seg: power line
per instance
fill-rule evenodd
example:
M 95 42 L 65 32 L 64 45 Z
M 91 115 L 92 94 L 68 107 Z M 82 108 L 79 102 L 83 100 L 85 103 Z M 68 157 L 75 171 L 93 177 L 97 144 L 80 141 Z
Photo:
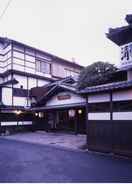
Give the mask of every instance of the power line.
M 1 20 L 6 12 L 6 11 L 10 5 L 12 0 L 9 0 L 6 5 L 3 11 L 0 16 L 0 20 Z

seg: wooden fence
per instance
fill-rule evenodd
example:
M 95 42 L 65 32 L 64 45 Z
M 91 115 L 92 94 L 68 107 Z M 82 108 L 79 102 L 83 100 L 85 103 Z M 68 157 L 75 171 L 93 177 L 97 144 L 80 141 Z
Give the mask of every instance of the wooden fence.
M 123 120 L 119 121 L 104 121 L 100 120 L 102 121 L 88 121 L 87 132 L 87 137 L 88 149 L 91 150 L 102 152 L 111 153 L 132 157 L 132 121 L 128 121 Z

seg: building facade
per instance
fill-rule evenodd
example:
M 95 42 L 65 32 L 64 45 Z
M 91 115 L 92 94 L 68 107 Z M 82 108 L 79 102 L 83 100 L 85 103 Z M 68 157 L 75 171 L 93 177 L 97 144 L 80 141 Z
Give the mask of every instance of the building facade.
M 45 126 L 49 126 L 49 130 L 54 130 L 58 131 L 60 130 L 71 131 L 77 133 L 85 133 L 86 129 L 85 122 L 85 114 L 86 114 L 85 110 L 86 100 L 82 96 L 77 93 L 76 85 L 76 81 L 71 77 L 67 77 L 67 78 L 54 82 L 51 83 L 42 87 L 40 87 L 32 88 L 31 93 L 32 99 L 33 97 L 32 109 L 36 114 L 37 116 L 42 117 L 42 121 L 40 121 L 40 126 L 38 122 L 37 123 L 39 129 L 45 129 Z
M 1 127 L 9 126 L 33 124 L 32 123 L 31 119 L 32 121 L 31 102 L 32 98 L 30 96 L 30 89 L 34 87 L 40 87 L 53 82 L 57 80 L 62 79 L 68 76 L 74 76 L 76 79 L 80 72 L 83 67 L 77 64 L 58 57 L 46 52 L 27 45 L 7 38 L 0 37 L 0 95 L 0 99 L 1 105 L 0 103 L 1 114 L 0 123 Z
M 87 105 L 86 104 L 87 124 L 87 139 L 88 149 L 99 151 L 107 152 L 125 155 L 132 156 L 132 143 L 131 145 L 132 137 L 132 79 L 132 27 L 131 29 L 132 23 L 132 15 L 127 15 L 125 20 L 131 20 L 127 26 L 122 27 L 108 30 L 110 32 L 106 34 L 108 39 L 117 44 L 120 48 L 120 61 L 119 68 L 115 74 L 115 76 L 121 73 L 126 76 L 122 81 L 118 81 L 96 86 L 88 87 L 81 91 L 80 90 L 80 94 L 85 96 Z

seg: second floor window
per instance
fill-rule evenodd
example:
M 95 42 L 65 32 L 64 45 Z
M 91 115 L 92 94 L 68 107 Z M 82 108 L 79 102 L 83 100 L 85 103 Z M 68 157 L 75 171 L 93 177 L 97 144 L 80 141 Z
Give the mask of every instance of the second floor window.
M 48 74 L 52 73 L 50 72 L 51 68 L 51 64 L 47 62 L 43 61 L 41 61 L 37 60 L 36 63 L 36 71 L 39 72 L 47 74 Z

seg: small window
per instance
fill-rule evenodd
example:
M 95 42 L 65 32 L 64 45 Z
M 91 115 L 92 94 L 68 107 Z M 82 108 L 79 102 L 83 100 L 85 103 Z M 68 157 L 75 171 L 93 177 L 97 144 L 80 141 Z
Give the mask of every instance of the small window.
M 48 74 L 50 74 L 51 64 L 47 62 L 37 60 L 36 63 L 36 71 Z

